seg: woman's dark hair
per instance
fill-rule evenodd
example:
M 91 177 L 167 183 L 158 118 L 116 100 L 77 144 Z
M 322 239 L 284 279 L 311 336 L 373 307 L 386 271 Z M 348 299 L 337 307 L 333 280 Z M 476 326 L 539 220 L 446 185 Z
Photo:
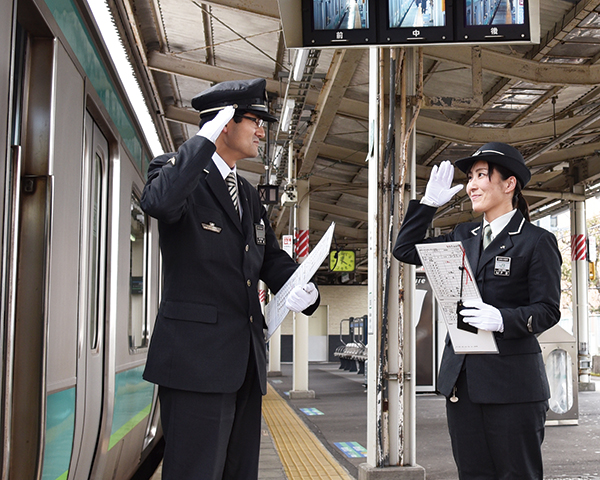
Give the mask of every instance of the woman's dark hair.
M 509 177 L 514 176 L 516 180 L 515 189 L 513 193 L 512 203 L 513 207 L 518 208 L 521 212 L 526 220 L 530 222 L 529 210 L 529 206 L 522 193 L 522 184 L 514 174 L 510 170 L 503 166 L 489 162 L 488 163 L 488 173 L 490 178 L 494 171 L 498 171 L 502 179 L 506 181 Z

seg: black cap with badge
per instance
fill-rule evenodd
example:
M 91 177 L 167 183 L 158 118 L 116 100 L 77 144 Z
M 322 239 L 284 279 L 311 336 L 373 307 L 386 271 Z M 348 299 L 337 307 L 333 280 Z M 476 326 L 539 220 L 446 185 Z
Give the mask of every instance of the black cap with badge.
M 531 173 L 529 169 L 526 165 L 523 157 L 519 151 L 513 147 L 507 144 L 499 142 L 489 142 L 478 149 L 472 156 L 454 161 L 454 165 L 467 174 L 475 161 L 485 161 L 499 165 L 508 169 L 521 183 L 522 189 L 531 180 Z
M 269 113 L 267 101 L 266 88 L 266 80 L 262 78 L 247 80 L 227 81 L 219 83 L 195 96 L 192 100 L 192 107 L 200 112 L 200 117 L 217 113 L 226 106 L 233 106 L 236 110 L 253 113 L 267 122 L 276 122 L 278 118 Z

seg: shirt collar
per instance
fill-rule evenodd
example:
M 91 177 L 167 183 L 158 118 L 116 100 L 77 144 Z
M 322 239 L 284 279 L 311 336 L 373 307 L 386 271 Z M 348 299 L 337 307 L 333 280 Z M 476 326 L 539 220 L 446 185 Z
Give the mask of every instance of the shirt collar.
M 489 224 L 491 228 L 492 232 L 492 238 L 495 238 L 508 224 L 516 212 L 516 209 L 513 210 L 495 219 L 491 222 L 488 222 L 484 217 L 483 225 L 485 228 L 485 225 Z
M 237 180 L 237 170 L 235 165 L 233 169 L 224 161 L 220 155 L 215 152 L 212 157 L 213 161 L 224 179 L 232 172 L 236 175 Z

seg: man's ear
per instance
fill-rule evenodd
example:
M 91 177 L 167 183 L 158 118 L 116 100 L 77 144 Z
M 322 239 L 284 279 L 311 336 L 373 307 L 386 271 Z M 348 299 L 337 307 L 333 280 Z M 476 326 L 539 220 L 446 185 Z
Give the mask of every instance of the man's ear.
M 228 132 L 230 123 L 233 122 L 233 119 L 231 120 L 224 126 L 222 131 L 220 132 L 223 133 L 227 134 Z

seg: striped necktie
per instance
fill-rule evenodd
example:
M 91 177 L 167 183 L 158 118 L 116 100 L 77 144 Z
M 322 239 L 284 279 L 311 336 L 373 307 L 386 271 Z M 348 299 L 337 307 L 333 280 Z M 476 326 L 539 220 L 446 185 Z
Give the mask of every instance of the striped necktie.
M 232 199 L 235 208 L 239 213 L 238 200 L 238 194 L 237 183 L 235 175 L 232 171 L 226 178 L 226 182 L 228 187 L 229 193 Z
M 486 224 L 484 228 L 483 235 L 483 249 L 485 250 L 491 242 L 492 240 L 492 232 L 490 224 Z

